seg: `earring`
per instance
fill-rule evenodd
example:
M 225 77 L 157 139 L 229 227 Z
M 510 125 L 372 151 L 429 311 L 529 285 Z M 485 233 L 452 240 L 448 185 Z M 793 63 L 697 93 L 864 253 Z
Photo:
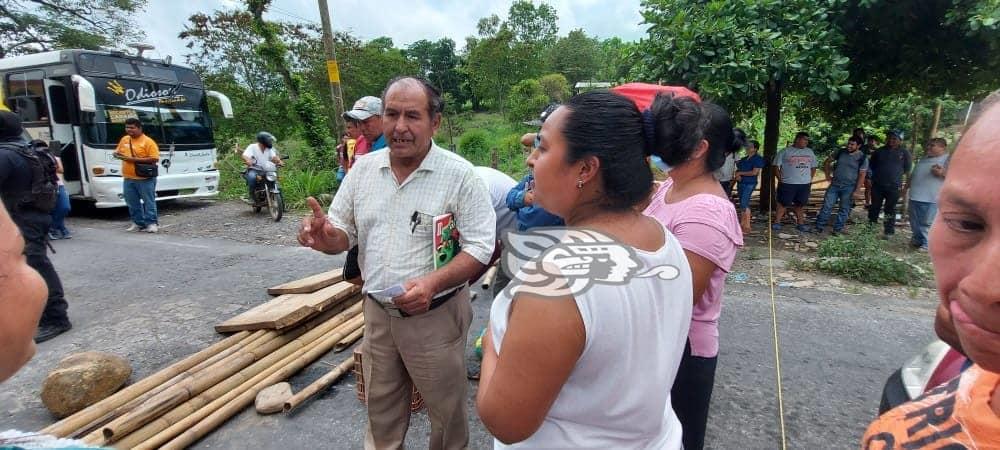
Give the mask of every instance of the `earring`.
M 582 179 L 578 179 L 577 184 L 577 189 L 582 189 L 584 182 Z

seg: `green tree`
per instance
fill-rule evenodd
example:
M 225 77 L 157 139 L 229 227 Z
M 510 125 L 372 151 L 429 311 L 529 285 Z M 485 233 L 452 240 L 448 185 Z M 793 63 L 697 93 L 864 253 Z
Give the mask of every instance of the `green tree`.
M 526 0 L 517 0 L 509 8 L 507 20 L 503 21 L 496 14 L 483 18 L 477 24 L 478 38 L 467 38 L 465 51 L 466 59 L 460 71 L 467 77 L 467 84 L 474 106 L 489 106 L 503 113 L 507 103 L 505 99 L 512 86 L 522 80 L 538 77 L 543 73 L 546 65 L 544 58 L 540 58 L 555 39 L 558 30 L 556 9 L 544 3 L 537 6 Z
M 555 8 L 545 3 L 540 3 L 537 7 L 530 0 L 517 0 L 510 6 L 508 13 L 507 26 L 513 32 L 515 41 L 521 44 L 548 46 L 555 42 L 558 31 L 558 15 Z
M 532 79 L 527 79 L 520 82 L 511 89 L 509 100 L 509 109 L 508 118 L 512 121 L 519 121 L 537 118 L 539 112 L 543 110 L 549 102 L 549 97 L 545 92 L 539 81 Z
M 285 83 L 292 106 L 298 117 L 303 131 L 303 136 L 309 145 L 311 152 L 307 157 L 311 165 L 320 168 L 333 168 L 336 161 L 333 154 L 334 142 L 330 134 L 330 125 L 326 122 L 320 102 L 311 90 L 303 90 L 303 79 L 300 74 L 294 73 L 287 57 L 288 48 L 280 36 L 280 26 L 262 19 L 262 15 L 269 6 L 271 0 L 246 0 L 248 8 L 253 17 L 252 30 L 264 40 L 256 46 L 256 50 L 264 59 L 268 68 L 279 73 Z
M 0 4 L 0 58 L 22 54 L 65 48 L 98 49 L 102 47 L 112 47 L 123 49 L 125 45 L 139 40 L 144 37 L 142 28 L 123 18 L 142 10 L 147 0 L 4 0 Z
M 620 83 L 628 81 L 629 72 L 637 59 L 635 52 L 637 45 L 635 42 L 626 42 L 617 37 L 612 37 L 601 41 L 596 78 L 601 81 L 619 82 Z
M 1000 71 L 1000 1 L 994 0 L 859 0 L 847 4 L 837 21 L 846 38 L 844 50 L 851 59 L 852 80 L 859 86 L 857 99 L 866 100 L 890 94 L 907 94 L 913 91 L 933 98 L 947 94 L 979 96 L 995 89 Z
M 460 75 L 458 71 L 459 59 L 455 52 L 455 42 L 449 38 L 443 38 L 435 42 L 420 40 L 413 43 L 404 51 L 404 55 L 416 63 L 421 74 L 437 86 L 442 92 L 451 94 L 455 100 L 460 102 L 464 100 L 460 87 Z
M 649 25 L 648 38 L 641 42 L 642 63 L 632 71 L 637 78 L 688 85 L 700 91 L 703 96 L 716 99 L 732 109 L 752 108 L 762 100 L 766 109 L 764 141 L 765 157 L 769 162 L 777 152 L 783 94 L 788 90 L 834 101 L 850 93 L 852 87 L 848 82 L 848 59 L 840 51 L 843 38 L 830 19 L 841 0 L 750 0 L 739 2 L 720 0 L 646 0 L 642 2 L 644 22 Z M 767 206 L 774 188 L 771 165 L 765 169 L 761 207 Z
M 561 74 L 549 74 L 542 77 L 538 80 L 545 94 L 551 102 L 561 103 L 569 99 L 572 94 L 569 84 L 565 76 Z
M 593 79 L 599 69 L 600 45 L 596 39 L 590 37 L 581 29 L 571 30 L 566 37 L 559 38 L 550 50 L 551 58 L 551 66 L 554 71 L 564 74 L 572 87 L 578 82 Z

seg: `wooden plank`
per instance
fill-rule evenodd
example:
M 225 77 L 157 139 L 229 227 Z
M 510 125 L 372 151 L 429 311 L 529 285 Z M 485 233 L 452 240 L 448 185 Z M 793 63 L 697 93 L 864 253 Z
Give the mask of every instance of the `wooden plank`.
M 308 294 L 286 294 L 277 297 L 248 311 L 242 313 L 215 326 L 215 330 L 221 333 L 234 331 L 268 329 L 282 330 L 297 325 L 303 321 L 321 312 L 331 308 L 343 301 L 353 297 L 360 293 L 361 287 L 346 282 L 342 282 Z
M 311 293 L 323 288 L 330 286 L 343 280 L 343 269 L 341 268 L 321 273 L 268 288 L 268 293 L 272 295 L 295 294 L 300 294 Z

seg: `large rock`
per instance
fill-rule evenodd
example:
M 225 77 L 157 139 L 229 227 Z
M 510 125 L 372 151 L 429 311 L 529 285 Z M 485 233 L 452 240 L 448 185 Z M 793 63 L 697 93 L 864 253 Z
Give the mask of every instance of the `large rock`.
M 49 373 L 43 382 L 41 397 L 43 404 L 56 416 L 60 418 L 68 416 L 111 395 L 123 386 L 131 375 L 132 369 L 128 362 L 119 356 L 101 352 L 91 351 L 71 355 L 62 360 L 54 370 Z
M 290 384 L 286 382 L 281 382 L 261 390 L 256 397 L 255 402 L 255 406 L 258 413 L 263 414 L 270 414 L 282 411 L 284 403 L 293 395 Z

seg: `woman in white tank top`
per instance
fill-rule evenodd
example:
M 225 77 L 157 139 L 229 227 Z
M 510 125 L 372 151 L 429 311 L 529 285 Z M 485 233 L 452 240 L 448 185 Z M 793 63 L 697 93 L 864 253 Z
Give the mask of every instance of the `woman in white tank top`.
M 517 272 L 508 288 L 497 296 L 492 307 L 489 329 L 483 340 L 483 364 L 476 406 L 483 422 L 496 439 L 495 448 L 681 448 L 681 427 L 670 406 L 670 391 L 683 351 L 691 316 L 692 277 L 681 245 L 662 225 L 635 210 L 652 188 L 652 175 L 644 157 L 648 155 L 642 115 L 629 99 L 607 92 L 589 92 L 575 97 L 548 117 L 541 130 L 541 143 L 527 159 L 535 174 L 535 199 L 542 207 L 564 218 L 569 230 L 546 230 L 531 237 L 534 243 L 548 238 L 550 245 L 538 255 L 521 254 L 535 259 L 519 267 L 505 254 L 505 269 Z M 512 236 L 506 246 L 525 253 L 528 247 L 518 244 L 518 236 Z

